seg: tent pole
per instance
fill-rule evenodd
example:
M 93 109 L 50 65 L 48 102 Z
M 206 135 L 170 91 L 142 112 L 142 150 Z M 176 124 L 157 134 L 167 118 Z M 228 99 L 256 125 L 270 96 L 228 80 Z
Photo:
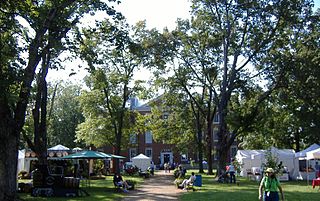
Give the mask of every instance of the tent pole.
M 308 168 L 309 170 L 308 166 L 309 168 L 308 160 L 307 158 L 306 162 L 307 168 L 306 166 L 307 170 L 307 186 L 309 186 L 309 175 Z

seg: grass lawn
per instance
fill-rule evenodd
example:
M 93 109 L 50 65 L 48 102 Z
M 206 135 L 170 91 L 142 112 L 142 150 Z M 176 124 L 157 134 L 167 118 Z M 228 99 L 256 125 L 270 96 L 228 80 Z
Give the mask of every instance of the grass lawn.
M 249 181 L 245 178 L 236 177 L 239 182 L 239 186 L 232 184 L 222 184 L 215 181 L 212 176 L 202 174 L 202 187 L 195 187 L 197 191 L 191 191 L 182 193 L 178 200 L 183 201 L 234 201 L 258 201 L 258 189 L 259 183 L 255 181 Z M 91 180 L 91 186 L 84 188 L 90 195 L 85 197 L 77 197 L 73 198 L 65 197 L 32 197 L 30 194 L 20 193 L 19 197 L 26 201 L 42 201 L 46 200 L 51 201 L 99 201 L 120 200 L 127 195 L 126 194 L 117 192 L 114 187 L 112 181 L 112 176 L 108 176 L 105 180 Z M 289 182 L 281 182 L 284 192 L 286 201 L 318 201 L 320 193 L 317 188 L 313 189 L 310 181 L 308 187 L 306 181 L 291 181 Z M 138 186 L 144 179 L 140 177 L 134 177 L 124 176 L 124 179 L 137 181 Z
M 113 181 L 113 176 L 107 176 L 105 180 L 91 180 L 90 185 L 90 187 L 80 187 L 83 189 L 87 191 L 90 195 L 91 196 L 77 197 L 34 197 L 29 194 L 23 193 L 19 193 L 19 195 L 22 200 L 29 201 L 45 201 L 43 200 L 50 201 L 106 201 L 121 200 L 126 194 L 121 192 L 117 192 L 113 184 L 112 179 Z M 144 179 L 140 177 L 136 177 L 124 176 L 124 179 L 129 180 L 134 180 L 136 181 L 138 186 L 143 180 Z
M 195 192 L 190 191 L 185 193 L 180 196 L 180 200 L 185 201 L 204 201 L 208 200 L 213 201 L 258 201 L 258 193 L 259 183 L 255 181 L 249 181 L 245 178 L 241 178 L 237 177 L 237 180 L 240 181 L 238 186 L 234 184 L 222 184 L 214 181 L 212 176 L 202 175 L 202 187 L 194 187 L 198 190 Z M 318 201 L 319 200 L 320 193 L 317 188 L 313 189 L 310 181 L 308 187 L 306 181 L 291 181 L 289 182 L 281 182 L 284 193 L 285 199 L 287 201 Z

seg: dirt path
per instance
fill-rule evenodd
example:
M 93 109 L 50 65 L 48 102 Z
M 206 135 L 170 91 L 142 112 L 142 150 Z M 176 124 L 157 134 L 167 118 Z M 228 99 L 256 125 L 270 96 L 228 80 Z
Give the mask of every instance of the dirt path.
M 159 201 L 174 200 L 178 200 L 178 196 L 182 191 L 181 189 L 177 189 L 173 183 L 173 176 L 172 172 L 170 173 L 166 173 L 163 171 L 157 171 L 154 176 L 150 177 L 149 179 L 145 179 L 144 183 L 134 190 L 129 192 L 126 197 L 122 200 L 125 201 Z

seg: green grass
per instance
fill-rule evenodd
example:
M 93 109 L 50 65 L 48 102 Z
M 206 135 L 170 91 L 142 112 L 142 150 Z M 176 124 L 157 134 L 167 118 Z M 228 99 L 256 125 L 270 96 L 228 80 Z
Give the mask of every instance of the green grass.
M 232 184 L 222 184 L 215 181 L 212 176 L 202 175 L 202 187 L 194 187 L 198 190 L 195 192 L 190 192 L 184 193 L 180 196 L 180 200 L 185 201 L 204 201 L 208 200 L 213 201 L 221 201 L 219 200 L 228 201 L 254 201 L 258 200 L 258 193 L 259 183 L 255 181 L 249 181 L 245 178 L 236 177 L 239 182 L 239 186 Z M 288 182 L 281 182 L 284 193 L 285 199 L 287 201 L 303 201 L 307 200 L 310 201 L 314 201 L 319 200 L 319 193 L 318 189 L 313 189 L 310 183 L 308 187 L 306 181 L 292 181 Z
M 185 201 L 204 201 L 208 200 L 213 201 L 254 201 L 258 200 L 258 189 L 259 183 L 255 181 L 249 181 L 245 178 L 236 177 L 239 182 L 239 186 L 232 184 L 222 184 L 215 181 L 211 175 L 202 174 L 202 187 L 195 187 L 196 191 L 195 192 L 191 191 L 182 193 L 178 200 Z M 99 201 L 120 200 L 127 195 L 123 193 L 116 192 L 112 182 L 112 176 L 108 176 L 105 180 L 92 180 L 90 187 L 83 188 L 90 194 L 90 196 L 84 197 L 69 198 L 65 197 L 33 197 L 29 194 L 21 193 L 20 198 L 27 201 L 41 201 L 45 200 L 50 201 Z M 315 189 L 312 188 L 310 181 L 308 186 L 306 181 L 291 181 L 289 182 L 281 182 L 284 192 L 286 201 L 314 201 L 319 200 L 319 194 L 318 187 Z M 143 180 L 142 178 L 125 176 L 125 179 L 135 180 L 138 186 Z
M 81 188 L 87 191 L 90 195 L 91 196 L 77 197 L 70 198 L 68 197 L 34 197 L 29 194 L 25 193 L 19 193 L 19 197 L 23 200 L 28 201 L 45 201 L 43 200 L 50 201 L 102 201 L 121 200 L 126 195 L 125 193 L 117 192 L 112 182 L 113 176 L 107 176 L 105 180 L 91 180 L 90 185 L 90 187 L 88 186 L 81 185 Z M 132 180 L 136 181 L 139 187 L 139 183 L 141 183 L 143 179 L 140 177 L 134 177 L 124 176 L 124 179 L 128 180 Z

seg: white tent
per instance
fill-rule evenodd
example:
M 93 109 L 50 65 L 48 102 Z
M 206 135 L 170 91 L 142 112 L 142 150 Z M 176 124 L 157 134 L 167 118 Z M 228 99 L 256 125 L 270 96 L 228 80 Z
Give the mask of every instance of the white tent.
M 306 153 L 306 158 L 307 160 L 314 159 L 320 159 L 320 148 L 313 150 Z
M 317 149 L 320 148 L 320 145 L 319 145 L 315 143 L 313 144 L 304 150 L 303 150 L 299 152 L 295 153 L 295 157 L 296 157 L 303 160 L 304 159 L 306 158 L 306 153 Z
M 235 156 L 237 160 L 240 164 L 242 164 L 240 175 L 243 176 L 247 176 L 248 171 L 249 172 L 252 172 L 252 167 L 261 167 L 262 163 L 264 162 L 265 150 L 238 150 L 236 156 Z
M 236 158 L 242 165 L 240 175 L 243 176 L 247 176 L 247 172 L 253 168 L 261 168 L 263 163 L 265 163 L 265 156 L 267 152 L 267 150 L 238 150 L 237 155 L 236 153 Z M 287 167 L 289 174 L 291 178 L 296 178 L 299 173 L 299 167 L 298 160 L 299 159 L 295 158 L 295 154 L 294 150 L 282 149 L 278 149 L 274 147 L 271 147 L 271 152 L 273 156 L 277 158 L 278 162 L 282 161 L 283 166 Z
M 64 151 L 71 150 L 69 148 L 64 146 L 60 144 L 57 145 L 53 147 L 47 149 L 50 151 Z
M 137 166 L 141 171 L 146 171 L 149 166 L 150 168 L 151 160 L 151 159 L 143 154 L 140 154 L 136 156 L 131 159 L 133 165 Z
M 25 154 L 25 150 L 19 150 L 18 157 L 17 169 L 17 173 L 18 173 L 23 170 L 24 170 Z

